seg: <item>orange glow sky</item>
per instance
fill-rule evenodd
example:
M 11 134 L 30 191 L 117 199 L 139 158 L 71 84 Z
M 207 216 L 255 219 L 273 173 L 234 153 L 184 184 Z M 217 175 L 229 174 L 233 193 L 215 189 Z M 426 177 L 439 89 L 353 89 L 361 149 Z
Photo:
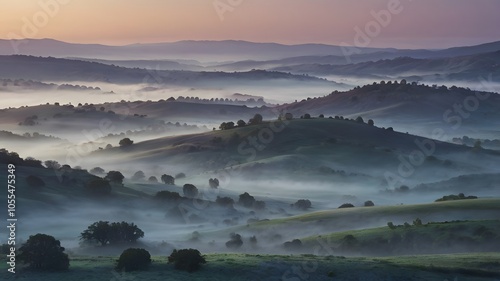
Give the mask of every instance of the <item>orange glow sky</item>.
M 218 40 L 233 39 L 260 42 L 275 42 L 289 44 L 306 43 L 353 44 L 356 26 L 363 28 L 373 18 L 370 12 L 386 9 L 388 3 L 395 0 L 0 0 L 0 38 L 7 39 L 14 37 L 28 38 L 51 38 L 68 42 L 119 45 L 135 43 L 167 42 L 183 40 Z M 400 0 L 403 10 L 399 15 L 394 15 L 389 25 L 381 30 L 380 34 L 371 41 L 370 47 L 435 48 L 463 45 L 469 45 L 500 40 L 500 18 L 497 13 L 500 9 L 500 0 Z M 222 21 L 213 5 L 218 1 L 222 3 L 241 3 L 223 14 Z M 48 15 L 39 3 L 58 3 L 54 13 Z M 33 23 L 34 28 L 28 29 L 26 21 Z

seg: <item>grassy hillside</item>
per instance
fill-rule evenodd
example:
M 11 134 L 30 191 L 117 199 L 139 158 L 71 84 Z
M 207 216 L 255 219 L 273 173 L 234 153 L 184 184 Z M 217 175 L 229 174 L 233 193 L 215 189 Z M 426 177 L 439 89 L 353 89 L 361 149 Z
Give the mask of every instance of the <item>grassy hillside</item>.
M 219 280 L 240 281 L 261 280 L 266 281 L 291 279 L 324 281 L 331 280 L 366 280 L 375 281 L 398 280 L 415 280 L 438 281 L 449 280 L 482 281 L 492 280 L 500 276 L 500 254 L 493 253 L 479 254 L 419 256 L 381 258 L 367 258 L 319 257 L 310 255 L 294 256 L 263 255 L 221 254 L 206 254 L 206 263 L 199 272 L 191 273 L 173 270 L 173 265 L 168 265 L 165 257 L 153 257 L 153 264 L 148 271 L 125 273 L 120 273 L 113 270 L 117 257 L 72 257 L 70 267 L 67 272 L 55 273 L 46 272 L 38 273 L 21 270 L 15 275 L 6 272 L 6 263 L 1 260 L 0 267 L 2 280 L 50 281 L 55 280 L 85 280 L 89 281 L 106 280 L 146 280 L 150 281 L 171 280 Z
M 500 215 L 500 199 L 476 199 L 472 200 L 452 201 L 424 204 L 352 208 L 336 209 L 314 212 L 310 212 L 306 214 L 277 219 L 265 220 L 242 226 L 205 234 L 207 239 L 214 237 L 225 237 L 231 232 L 235 232 L 250 236 L 255 235 L 259 238 L 271 237 L 276 234 L 284 237 L 277 242 L 284 242 L 288 240 L 315 235 L 324 235 L 329 233 L 359 230 L 376 227 L 386 227 L 389 221 L 399 226 L 405 222 L 412 222 L 419 217 L 424 223 L 436 221 L 471 220 L 496 220 Z
M 463 221 L 441 222 L 419 224 L 415 221 L 405 225 L 339 232 L 325 235 L 315 236 L 300 239 L 303 243 L 303 251 L 310 251 L 319 245 L 328 245 L 329 250 L 337 254 L 350 254 L 367 256 L 376 255 L 393 255 L 445 253 L 468 252 L 500 252 L 500 220 L 480 221 Z

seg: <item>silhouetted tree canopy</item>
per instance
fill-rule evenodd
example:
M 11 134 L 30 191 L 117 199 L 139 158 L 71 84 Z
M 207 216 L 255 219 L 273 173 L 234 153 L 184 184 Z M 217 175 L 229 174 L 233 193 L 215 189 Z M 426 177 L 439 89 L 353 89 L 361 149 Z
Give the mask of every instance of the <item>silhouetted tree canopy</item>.
M 206 263 L 205 259 L 198 250 L 194 249 L 182 249 L 180 250 L 174 250 L 168 258 L 168 263 L 174 263 L 174 268 L 178 270 L 189 271 L 187 272 L 192 272 L 196 271 L 200 269 L 201 265 Z
M 144 249 L 134 248 L 129 248 L 122 252 L 118 260 L 118 263 L 115 269 L 119 271 L 123 270 L 127 272 L 134 271 L 147 270 L 151 263 L 151 256 L 149 252 Z
M 43 234 L 37 234 L 29 237 L 29 239 L 19 249 L 19 253 L 17 257 L 19 260 L 29 265 L 30 268 L 37 270 L 43 270 L 56 271 L 67 270 L 69 266 L 69 260 L 68 255 L 64 253 L 65 248 L 60 246 L 60 241 L 49 235 Z

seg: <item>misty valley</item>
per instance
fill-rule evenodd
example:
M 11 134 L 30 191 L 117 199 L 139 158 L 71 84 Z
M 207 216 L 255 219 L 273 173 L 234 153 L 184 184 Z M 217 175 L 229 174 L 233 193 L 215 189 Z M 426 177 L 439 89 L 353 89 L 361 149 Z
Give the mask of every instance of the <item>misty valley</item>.
M 0 194 L 2 221 L 8 222 L 0 239 L 2 280 L 415 280 L 498 280 L 500 275 L 500 42 L 438 50 L 379 48 L 361 48 L 346 61 L 341 47 L 315 44 L 288 45 L 227 41 L 191 41 L 123 46 L 72 44 L 49 39 L 25 39 L 15 42 L 19 52 L 10 51 L 11 40 L 0 40 L 0 181 L 5 187 Z

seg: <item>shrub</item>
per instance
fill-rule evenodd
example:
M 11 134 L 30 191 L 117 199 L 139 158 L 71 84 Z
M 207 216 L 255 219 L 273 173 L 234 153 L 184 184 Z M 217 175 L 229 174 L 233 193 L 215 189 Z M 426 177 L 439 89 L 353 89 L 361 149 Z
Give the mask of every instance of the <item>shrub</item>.
M 26 180 L 27 184 L 32 187 L 41 187 L 45 186 L 45 182 L 40 178 L 36 176 L 31 175 L 26 178 Z
M 479 197 L 475 196 L 466 196 L 462 193 L 456 195 L 451 194 L 453 195 L 443 196 L 443 197 L 436 200 L 434 201 L 437 202 L 449 201 L 460 200 L 476 199 Z
M 60 241 L 51 236 L 44 234 L 37 234 L 33 236 L 30 236 L 26 243 L 22 245 L 19 249 L 20 254 L 18 256 L 19 260 L 29 265 L 30 268 L 37 270 L 43 270 L 56 271 L 67 270 L 69 266 L 69 260 L 68 255 L 64 253 L 64 248 L 60 246 Z
M 353 204 L 349 203 L 345 203 L 338 207 L 339 209 L 342 208 L 351 208 L 355 207 Z
M 200 269 L 201 265 L 206 263 L 205 259 L 198 250 L 194 249 L 182 249 L 180 250 L 174 250 L 168 258 L 168 263 L 174 263 L 174 268 L 178 270 L 189 271 L 187 272 L 192 272 L 196 271 Z
M 108 195 L 111 193 L 112 189 L 110 183 L 106 180 L 99 178 L 91 180 L 85 184 L 85 189 L 94 194 L 99 195 Z
M 186 197 L 191 198 L 196 198 L 198 195 L 198 191 L 197 187 L 191 184 L 185 184 L 183 187 L 183 192 Z
M 149 252 L 144 249 L 136 248 L 129 248 L 122 252 L 118 260 L 118 263 L 115 270 L 124 270 L 127 272 L 131 271 L 146 270 L 151 263 L 151 256 Z

